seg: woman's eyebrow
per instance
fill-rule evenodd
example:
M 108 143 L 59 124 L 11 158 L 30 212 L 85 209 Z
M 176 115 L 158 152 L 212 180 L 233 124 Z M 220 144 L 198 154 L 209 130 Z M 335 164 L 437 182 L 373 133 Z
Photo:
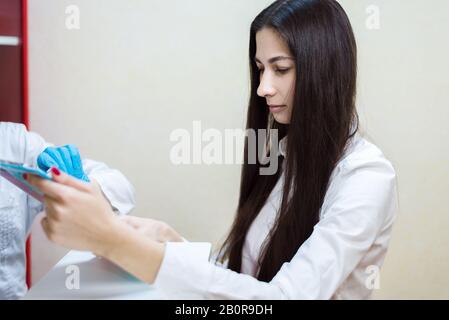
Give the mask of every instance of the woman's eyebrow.
M 267 62 L 271 64 L 282 60 L 294 60 L 294 58 L 286 56 L 275 56 L 277 57 L 270 58 Z M 262 64 L 260 60 L 259 60 L 256 56 L 255 61 L 258 63 Z

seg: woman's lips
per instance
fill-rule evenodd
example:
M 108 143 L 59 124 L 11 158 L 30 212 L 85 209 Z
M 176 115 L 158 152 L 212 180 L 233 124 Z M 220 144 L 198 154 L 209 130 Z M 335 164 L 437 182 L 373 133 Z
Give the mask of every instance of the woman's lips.
M 275 113 L 281 112 L 286 106 L 284 105 L 271 105 L 269 106 L 270 112 Z

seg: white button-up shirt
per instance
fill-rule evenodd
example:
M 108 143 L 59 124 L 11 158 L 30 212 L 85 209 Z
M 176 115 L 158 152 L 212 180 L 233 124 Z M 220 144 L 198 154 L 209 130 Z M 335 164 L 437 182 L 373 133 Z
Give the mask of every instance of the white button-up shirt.
M 25 244 L 28 233 L 37 214 L 43 210 L 43 205 L 22 191 L 5 179 L 0 178 L 0 299 L 15 299 L 24 295 L 27 289 L 25 281 L 26 267 Z M 49 145 L 42 137 L 26 130 L 22 124 L 0 122 L 0 159 L 19 163 L 23 163 L 33 167 L 37 167 L 37 157 Z M 110 168 L 104 164 L 90 160 L 83 160 L 83 168 L 89 179 L 97 181 L 101 188 L 103 193 L 110 203 L 114 210 L 120 214 L 128 214 L 135 206 L 134 189 L 127 179 L 118 171 Z
M 394 168 L 377 147 L 363 138 L 357 133 L 349 142 L 349 146 L 332 173 L 329 184 L 320 213 L 320 220 L 315 226 L 312 234 L 300 247 L 292 259 L 284 263 L 279 271 L 269 283 L 255 279 L 258 272 L 257 262 L 262 244 L 273 226 L 280 206 L 284 180 L 282 175 L 266 203 L 250 227 L 242 251 L 242 260 L 241 273 L 235 272 L 217 263 L 214 258 L 209 258 L 211 243 L 167 242 L 164 258 L 154 284 L 166 298 L 180 299 L 367 299 L 379 284 L 379 271 L 386 253 L 397 209 L 396 177 Z M 280 145 L 281 154 L 285 155 L 285 139 Z

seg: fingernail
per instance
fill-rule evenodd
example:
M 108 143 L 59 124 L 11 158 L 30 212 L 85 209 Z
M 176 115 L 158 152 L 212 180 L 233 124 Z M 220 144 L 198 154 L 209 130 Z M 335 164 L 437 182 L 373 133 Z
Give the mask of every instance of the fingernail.
M 51 172 L 57 176 L 59 176 L 61 173 L 59 169 L 55 167 L 52 167 L 51 170 Z
M 27 174 L 23 174 L 22 177 L 23 175 L 23 179 L 27 180 L 28 176 Z

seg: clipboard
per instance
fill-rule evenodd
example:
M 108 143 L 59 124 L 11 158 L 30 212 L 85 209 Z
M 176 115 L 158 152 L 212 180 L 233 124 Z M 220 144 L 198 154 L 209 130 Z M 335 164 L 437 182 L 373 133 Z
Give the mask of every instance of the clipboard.
M 27 167 L 22 164 L 3 160 L 0 159 L 0 176 L 4 178 L 13 184 L 17 187 L 31 196 L 40 202 L 44 202 L 44 194 L 38 189 L 31 185 L 23 178 L 23 174 L 30 174 L 35 175 L 47 180 L 52 180 L 52 177 L 42 170 L 34 168 Z

